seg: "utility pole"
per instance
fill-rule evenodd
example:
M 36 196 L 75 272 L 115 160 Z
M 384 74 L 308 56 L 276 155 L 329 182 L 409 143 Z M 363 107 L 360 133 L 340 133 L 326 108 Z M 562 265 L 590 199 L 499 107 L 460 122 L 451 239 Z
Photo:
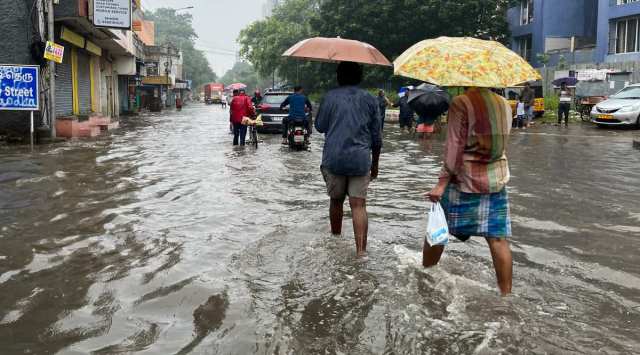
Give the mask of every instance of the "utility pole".
M 49 121 L 51 133 L 51 137 L 54 138 L 56 137 L 56 114 L 55 91 L 55 62 L 51 60 L 48 61 L 49 73 Z M 47 10 L 48 40 L 55 43 L 54 26 L 54 9 L 53 0 L 46 0 Z

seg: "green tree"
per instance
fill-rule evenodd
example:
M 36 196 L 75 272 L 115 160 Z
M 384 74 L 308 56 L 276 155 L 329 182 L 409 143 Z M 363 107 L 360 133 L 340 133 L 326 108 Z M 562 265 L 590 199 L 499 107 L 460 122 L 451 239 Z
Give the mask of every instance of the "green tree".
M 324 88 L 333 84 L 333 65 L 298 62 L 280 56 L 286 49 L 300 40 L 314 36 L 350 38 L 367 42 L 381 50 L 391 61 L 412 45 L 424 39 L 442 36 L 470 36 L 507 42 L 509 33 L 505 13 L 514 0 L 469 0 L 461 1 L 439 0 L 380 0 L 376 1 L 358 0 L 347 1 L 337 0 L 286 0 L 274 12 L 272 16 L 264 20 L 255 22 L 240 33 L 241 54 L 254 65 L 261 74 L 266 76 L 274 71 L 281 77 L 293 82 L 298 82 L 307 87 Z M 366 72 L 365 84 L 370 86 L 379 85 L 393 80 L 397 84 L 406 83 L 406 79 L 394 77 L 389 68 L 369 67 Z
M 148 12 L 145 15 L 147 19 L 155 22 L 156 35 L 156 45 L 172 44 L 180 49 L 183 55 L 183 69 L 185 78 L 193 81 L 193 87 L 197 87 L 205 83 L 216 81 L 217 77 L 211 68 L 204 52 L 195 48 L 195 41 L 198 37 L 192 25 L 193 18 L 191 14 L 184 13 L 178 14 L 174 9 L 168 8 L 161 8 Z
M 219 80 L 226 85 L 229 85 L 233 83 L 242 83 L 248 86 L 249 91 L 257 89 L 263 89 L 271 85 L 268 80 L 261 77 L 250 63 L 240 61 L 235 63 L 232 69 L 228 70 Z

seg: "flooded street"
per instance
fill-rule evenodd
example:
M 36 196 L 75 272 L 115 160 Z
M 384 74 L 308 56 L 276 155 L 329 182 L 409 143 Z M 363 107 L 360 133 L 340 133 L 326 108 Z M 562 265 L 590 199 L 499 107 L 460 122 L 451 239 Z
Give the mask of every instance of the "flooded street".
M 122 119 L 122 130 L 99 140 L 70 142 L 54 146 L 0 148 L 0 354 L 468 354 L 639 354 L 640 350 L 640 150 L 632 149 L 633 130 L 602 130 L 579 124 L 566 128 L 547 126 L 513 133 L 510 149 L 515 295 L 499 298 L 489 251 L 484 240 L 451 244 L 438 268 L 424 270 L 420 263 L 428 203 L 421 196 L 437 181 L 443 138 L 422 142 L 388 124 L 378 179 L 371 186 L 369 204 L 370 219 L 369 258 L 356 260 L 350 218 L 345 219 L 344 238 L 330 237 L 327 199 L 320 171 L 322 138 L 315 134 L 310 152 L 291 152 L 280 144 L 279 135 L 266 136 L 258 149 L 232 147 L 226 114 L 217 107 L 194 104 L 179 112 Z

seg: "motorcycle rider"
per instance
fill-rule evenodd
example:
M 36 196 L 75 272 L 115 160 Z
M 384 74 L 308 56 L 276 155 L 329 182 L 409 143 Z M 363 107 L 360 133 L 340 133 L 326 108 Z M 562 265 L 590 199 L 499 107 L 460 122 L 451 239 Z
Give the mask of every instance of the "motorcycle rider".
M 257 107 L 262 102 L 263 98 L 259 89 L 256 89 L 252 98 L 252 102 L 255 107 Z
M 289 106 L 289 114 L 287 118 L 283 119 L 283 135 L 282 133 L 283 140 L 282 144 L 288 144 L 288 127 L 289 121 L 300 120 L 304 122 L 304 125 L 309 135 L 311 135 L 311 129 L 307 115 L 307 108 L 309 113 L 313 111 L 312 105 L 308 98 L 304 95 L 302 86 L 295 86 L 293 94 L 286 98 L 284 102 L 280 106 L 281 111 L 287 106 Z

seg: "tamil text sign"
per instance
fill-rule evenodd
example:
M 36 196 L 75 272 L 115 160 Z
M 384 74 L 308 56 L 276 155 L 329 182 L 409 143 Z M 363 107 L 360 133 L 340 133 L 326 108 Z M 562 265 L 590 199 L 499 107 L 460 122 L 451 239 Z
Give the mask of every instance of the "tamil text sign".
M 47 41 L 46 44 L 44 58 L 50 60 L 51 60 L 57 63 L 61 63 L 63 62 L 64 50 L 64 46 L 62 46 L 50 41 Z
M 119 29 L 131 29 L 132 21 L 132 0 L 93 0 L 93 20 L 95 26 Z
M 0 65 L 0 110 L 20 110 L 35 111 L 39 110 L 39 66 Z

